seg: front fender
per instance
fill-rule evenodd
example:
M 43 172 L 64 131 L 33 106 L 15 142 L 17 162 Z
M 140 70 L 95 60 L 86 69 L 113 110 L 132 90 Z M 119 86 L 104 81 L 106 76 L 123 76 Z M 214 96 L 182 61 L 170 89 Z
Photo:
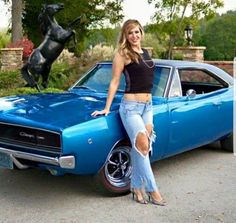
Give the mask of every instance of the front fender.
M 102 116 L 72 127 L 65 129 L 62 134 L 63 148 L 63 155 L 67 154 L 74 155 L 76 160 L 75 163 L 75 170 L 68 170 L 69 172 L 77 174 L 93 174 L 97 173 L 104 164 L 106 160 L 108 155 L 116 142 L 126 137 L 126 134 L 120 119 L 118 112 L 114 112 L 106 116 Z

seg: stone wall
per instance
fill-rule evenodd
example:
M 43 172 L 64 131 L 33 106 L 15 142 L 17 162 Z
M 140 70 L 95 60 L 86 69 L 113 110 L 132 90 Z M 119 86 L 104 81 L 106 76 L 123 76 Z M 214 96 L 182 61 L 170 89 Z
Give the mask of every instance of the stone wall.
M 206 63 L 211 64 L 220 68 L 224 70 L 230 74 L 232 77 L 233 75 L 233 61 L 203 61 Z
M 190 46 L 186 47 L 173 47 L 173 52 L 172 50 L 173 58 L 180 57 L 182 57 L 177 59 L 181 59 L 189 61 L 194 61 L 203 62 L 204 60 L 204 50 L 207 48 L 203 46 Z
M 0 50 L 0 69 L 1 71 L 12 70 L 16 70 L 21 68 L 23 64 L 23 48 L 3 48 L 1 49 Z

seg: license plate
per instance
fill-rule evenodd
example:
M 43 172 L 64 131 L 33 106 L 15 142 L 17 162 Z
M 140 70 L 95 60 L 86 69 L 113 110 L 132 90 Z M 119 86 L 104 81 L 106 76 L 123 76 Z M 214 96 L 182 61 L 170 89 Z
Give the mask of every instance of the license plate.
M 13 168 L 13 162 L 9 154 L 7 154 L 0 152 L 0 168 L 14 169 Z

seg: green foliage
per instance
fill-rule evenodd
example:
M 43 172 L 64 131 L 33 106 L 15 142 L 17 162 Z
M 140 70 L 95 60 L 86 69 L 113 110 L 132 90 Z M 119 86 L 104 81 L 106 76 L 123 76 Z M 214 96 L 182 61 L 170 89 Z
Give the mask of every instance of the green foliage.
M 79 76 L 85 71 L 76 67 L 78 66 L 72 66 L 65 62 L 63 63 L 57 63 L 53 64 L 50 74 L 48 88 L 46 89 L 41 88 L 43 92 L 56 92 L 66 90 L 79 78 Z M 16 70 L 18 71 L 1 71 L 0 74 L 0 96 L 12 95 L 19 94 L 24 94 L 33 93 L 37 92 L 37 90 L 32 88 L 24 87 L 25 85 L 26 84 L 21 76 L 20 71 Z
M 62 27 L 66 28 L 67 24 L 79 16 L 82 16 L 82 20 L 80 24 L 74 27 L 77 33 L 78 44 L 77 45 L 77 52 L 82 52 L 87 45 L 82 41 L 89 35 L 89 31 L 93 28 L 101 27 L 105 24 L 115 24 L 120 21 L 123 17 L 122 13 L 122 8 L 121 4 L 123 0 L 92 0 L 88 1 L 80 0 L 61 0 L 60 3 L 64 3 L 65 8 L 60 12 L 56 16 L 58 22 Z M 25 0 L 25 5 L 23 15 L 23 26 L 25 31 L 36 46 L 42 41 L 43 37 L 39 28 L 38 20 L 37 19 L 41 9 L 42 4 L 57 3 L 59 0 L 36 0 L 38 1 L 30 0 Z
M 200 0 L 196 1 L 186 0 L 161 0 L 163 1 L 155 0 L 148 0 L 149 4 L 154 4 L 156 11 L 154 17 L 157 23 L 163 27 L 162 31 L 168 35 L 168 43 L 164 45 L 168 45 L 168 58 L 171 58 L 172 49 L 174 45 L 179 44 L 183 44 L 183 31 L 187 23 L 194 25 L 198 22 L 199 18 L 205 17 L 207 19 L 211 18 L 216 14 L 216 9 L 223 6 L 223 0 Z M 190 13 L 189 17 L 186 16 L 186 12 Z
M 143 40 L 142 46 L 145 47 L 152 47 L 153 49 L 153 53 L 152 57 L 155 58 L 162 58 L 162 56 L 166 50 L 166 49 L 162 44 L 161 46 L 160 41 L 158 33 L 154 32 L 155 33 L 150 33 L 146 32 L 145 35 L 144 42 Z
M 89 31 L 89 35 L 87 39 L 89 45 L 87 46 L 91 45 L 94 46 L 102 43 L 102 44 L 110 46 L 111 45 L 115 48 L 118 40 L 118 36 L 120 31 L 120 27 L 118 28 L 113 28 L 115 29 L 110 28 L 94 29 L 93 29 Z
M 176 53 L 173 55 L 173 59 L 176 60 L 183 60 L 184 58 L 183 54 L 179 53 Z
M 5 48 L 10 42 L 11 41 L 11 37 L 9 33 L 8 34 L 6 30 L 1 30 L 0 33 L 0 48 Z
M 206 46 L 205 57 L 206 60 L 232 60 L 236 55 L 236 22 L 235 24 L 236 18 L 236 11 L 230 11 L 225 14 L 216 17 L 208 21 L 203 20 L 200 24 L 195 32 L 194 41 L 197 45 L 201 45 Z
M 75 68 L 74 66 L 70 66 L 68 63 L 64 62 L 65 63 L 54 63 L 53 65 L 50 73 L 48 87 L 50 88 L 54 88 L 63 89 L 65 90 L 69 88 L 71 83 L 70 79 L 74 77 L 75 75 L 77 78 L 77 73 Z
M 206 27 L 206 31 L 202 38 L 203 39 L 203 43 L 207 48 L 206 52 L 205 53 L 206 58 L 210 60 L 232 60 L 235 55 L 236 47 L 236 22 L 235 24 L 236 18 L 236 10 L 234 13 L 232 12 L 226 14 L 215 19 Z
M 0 89 L 0 97 L 2 97 L 12 95 L 16 95 L 31 94 L 35 94 L 39 92 L 35 89 L 27 87 L 17 87 L 19 88 L 7 89 Z M 42 89 L 42 93 L 50 93 L 63 92 L 63 90 L 54 88 L 48 88 L 43 90 Z
M 19 86 L 23 86 L 23 82 L 24 84 L 22 77 L 21 79 L 21 75 L 19 71 L 1 71 L 0 74 L 0 89 L 6 88 L 8 89 L 15 88 Z

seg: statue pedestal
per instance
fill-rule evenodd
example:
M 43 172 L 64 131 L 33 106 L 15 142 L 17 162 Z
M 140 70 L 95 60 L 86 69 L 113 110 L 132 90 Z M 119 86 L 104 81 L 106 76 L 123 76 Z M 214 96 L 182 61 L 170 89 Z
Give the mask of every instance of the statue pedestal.
M 190 61 L 194 61 L 203 62 L 204 60 L 204 50 L 207 48 L 203 46 L 189 46 L 187 47 L 174 47 L 172 52 L 173 58 L 177 58 L 179 57 L 184 60 Z
M 23 55 L 23 48 L 4 48 L 0 49 L 0 68 L 2 71 L 11 70 L 16 70 L 21 68 L 23 63 L 23 59 L 22 61 Z

